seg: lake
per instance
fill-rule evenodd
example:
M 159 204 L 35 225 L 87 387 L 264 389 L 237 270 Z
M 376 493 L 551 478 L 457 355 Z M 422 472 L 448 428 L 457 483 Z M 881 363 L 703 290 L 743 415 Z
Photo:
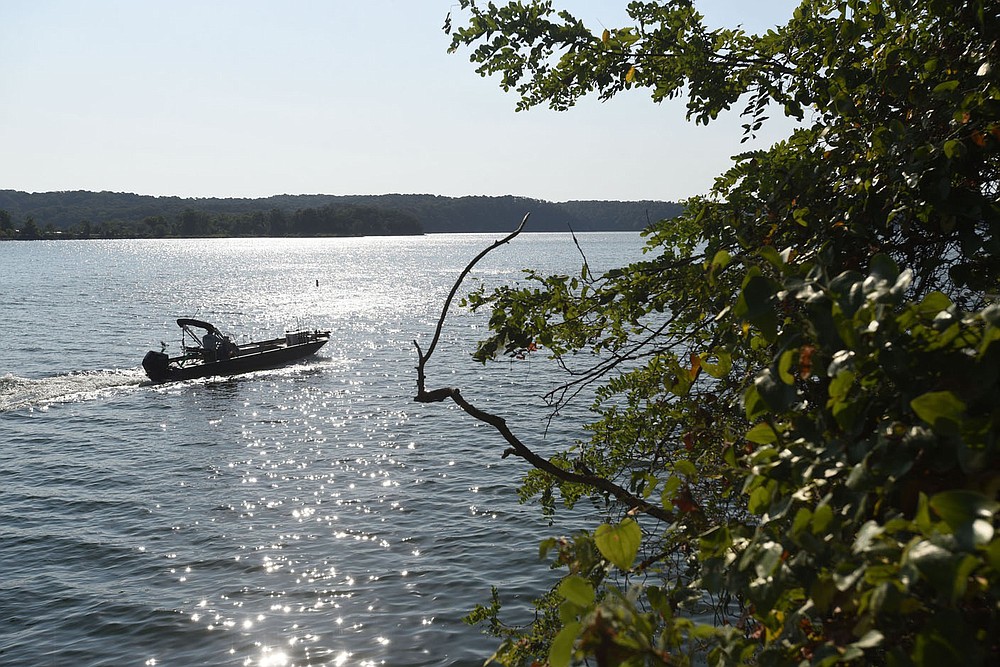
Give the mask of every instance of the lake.
M 518 504 L 516 488 L 527 467 L 519 458 L 502 459 L 503 441 L 450 404 L 415 404 L 415 339 L 427 345 L 447 292 L 465 264 L 499 235 L 441 235 L 331 239 L 228 239 L 0 242 L 0 560 L 3 564 L 0 665 L 480 665 L 496 642 L 460 620 L 497 585 L 514 622 L 530 619 L 530 598 L 555 578 L 538 556 L 538 540 L 593 525 L 594 517 L 561 511 L 552 526 L 536 506 Z M 558 377 L 541 356 L 481 366 L 468 357 L 487 319 L 454 307 L 428 372 L 428 388 L 459 385 L 467 398 L 501 414 L 539 451 L 550 451 L 582 435 L 585 406 L 566 412 L 543 433 L 546 414 L 540 397 Z M 138 366 L 147 349 L 179 349 L 178 316 L 208 320 L 239 340 L 269 338 L 298 327 L 332 329 L 332 340 L 315 357 L 291 366 L 230 378 L 157 385 L 148 382 Z M 518 283 L 524 267 L 578 273 L 582 258 L 570 234 L 524 234 L 483 261 L 466 287 Z M 635 233 L 577 234 L 594 271 L 638 259 L 643 240 Z

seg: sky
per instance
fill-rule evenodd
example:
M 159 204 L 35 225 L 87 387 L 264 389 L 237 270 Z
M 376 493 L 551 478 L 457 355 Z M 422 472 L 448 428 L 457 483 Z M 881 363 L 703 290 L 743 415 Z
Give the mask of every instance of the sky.
M 450 0 L 87 0 L 0 0 L 0 188 L 33 192 L 87 190 L 187 197 L 264 197 L 277 194 L 364 194 L 417 193 L 449 196 L 512 195 L 547 200 L 679 200 L 706 192 L 736 153 L 783 138 L 792 126 L 782 119 L 767 126 L 755 144 L 744 144 L 738 108 L 707 127 L 685 121 L 683 100 L 653 104 L 647 90 L 633 90 L 605 103 L 587 98 L 565 113 L 540 107 L 515 113 L 516 95 L 502 92 L 497 80 L 479 77 L 465 50 L 451 55 L 442 26 L 448 12 L 460 24 L 460 7 Z M 697 0 L 709 26 L 736 26 L 756 32 L 788 20 L 796 0 Z M 554 0 L 597 31 L 624 25 L 626 0 Z

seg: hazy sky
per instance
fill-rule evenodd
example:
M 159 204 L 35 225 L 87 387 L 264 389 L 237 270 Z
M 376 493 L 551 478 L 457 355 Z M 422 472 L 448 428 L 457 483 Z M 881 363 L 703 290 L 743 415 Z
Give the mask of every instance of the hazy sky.
M 447 54 L 448 37 L 440 30 L 448 12 L 459 8 L 449 0 L 117 0 L 0 0 L 0 188 L 30 191 L 97 190 L 191 197 L 255 197 L 286 193 L 360 194 L 519 195 L 554 201 L 577 199 L 676 200 L 706 191 L 740 146 L 742 120 L 735 111 L 708 128 L 685 122 L 681 101 L 653 105 L 646 90 L 633 91 L 604 104 L 588 99 L 566 113 L 541 108 L 514 113 L 515 95 L 502 93 L 495 80 L 479 78 L 465 52 Z M 759 31 L 787 19 L 796 0 L 699 0 L 698 5 L 711 25 L 737 25 Z M 555 0 L 597 30 L 622 25 L 626 0 Z M 764 143 L 788 133 L 784 122 L 773 125 Z

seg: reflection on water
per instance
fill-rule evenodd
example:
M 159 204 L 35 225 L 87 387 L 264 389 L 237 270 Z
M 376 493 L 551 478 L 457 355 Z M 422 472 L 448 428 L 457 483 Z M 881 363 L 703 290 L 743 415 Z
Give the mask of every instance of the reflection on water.
M 295 665 L 480 665 L 494 643 L 460 620 L 497 583 L 516 620 L 530 618 L 528 596 L 553 575 L 536 559 L 539 538 L 577 527 L 571 516 L 552 529 L 534 507 L 518 505 L 513 483 L 526 470 L 513 459 L 501 460 L 502 442 L 451 406 L 412 403 L 415 357 L 411 341 L 430 335 L 441 301 L 464 262 L 493 238 L 445 236 L 398 239 L 0 243 L 0 262 L 15 268 L 2 296 L 14 305 L 0 337 L 0 500 L 0 557 L 5 567 L 5 626 L 0 629 L 0 664 Z M 335 336 L 316 358 L 288 367 L 228 378 L 152 386 L 137 367 L 146 349 L 172 338 L 178 316 L 194 316 L 251 339 L 297 325 L 330 327 Z M 502 403 L 512 425 L 540 432 L 539 381 L 547 371 L 540 360 L 480 367 L 467 358 L 483 319 L 456 310 L 430 370 L 430 382 L 461 386 L 472 400 Z M 571 271 L 580 258 L 568 235 L 537 235 L 486 264 L 479 275 L 496 283 L 520 280 L 520 267 L 532 264 Z M 600 235 L 588 257 L 595 266 L 638 250 L 636 235 Z M 568 414 L 548 430 L 548 444 L 562 444 L 578 433 L 579 414 Z M 41 321 L 48 329 L 44 346 L 18 335 Z M 44 286 L 33 280 L 30 266 L 51 266 Z

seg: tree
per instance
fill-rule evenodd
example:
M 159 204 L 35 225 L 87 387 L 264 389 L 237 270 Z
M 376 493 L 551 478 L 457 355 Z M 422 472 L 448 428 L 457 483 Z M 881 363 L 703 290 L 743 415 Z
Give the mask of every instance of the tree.
M 531 463 L 521 492 L 553 507 L 589 497 L 606 502 L 609 521 L 595 530 L 542 545 L 567 574 L 539 603 L 540 615 L 530 628 L 504 626 L 498 596 L 471 615 L 504 640 L 496 657 L 506 663 L 675 664 L 699 654 L 713 664 L 937 664 L 949 660 L 992 665 L 1000 656 L 1000 538 L 998 527 L 1000 384 L 1000 177 L 1000 5 L 994 0 L 805 0 L 786 24 L 761 35 L 706 27 L 691 1 L 633 2 L 627 6 L 635 25 L 595 32 L 550 2 L 486 4 L 460 0 L 466 24 L 452 31 L 452 49 L 468 47 L 479 71 L 520 94 L 519 109 L 544 104 L 564 111 L 585 94 L 606 98 L 645 87 L 656 101 L 686 94 L 689 117 L 703 123 L 744 102 L 748 136 L 758 131 L 774 108 L 803 121 L 800 129 L 770 149 L 741 154 L 708 194 L 689 200 L 683 215 L 646 229 L 649 259 L 594 276 L 585 264 L 578 277 L 531 274 L 533 286 L 472 293 L 469 305 L 490 311 L 490 333 L 475 353 L 480 361 L 543 350 L 573 373 L 549 394 L 555 409 L 588 388 L 596 394 L 591 438 L 547 459 L 533 453 L 502 419 L 467 403 L 457 388 L 426 389 L 427 369 L 436 341 L 419 353 L 418 401 L 452 400 L 500 432 L 513 455 Z M 573 353 L 586 350 L 598 361 L 583 370 L 568 363 Z M 698 611 L 715 613 L 715 624 L 695 622 Z
M 11 214 L 7 211 L 0 208 L 0 236 L 6 236 L 12 234 L 14 229 Z
M 40 231 L 37 224 L 32 216 L 28 216 L 23 227 L 20 231 L 19 237 L 23 239 L 33 240 L 38 239 L 40 235 Z
M 71 228 L 71 232 L 79 239 L 90 239 L 92 231 L 92 226 L 90 221 L 85 218 Z
M 288 227 L 288 223 L 284 214 L 281 210 L 275 208 L 270 211 L 268 215 L 268 232 L 270 236 L 277 237 L 282 237 L 286 235 Z
M 136 233 L 144 238 L 162 238 L 167 236 L 171 232 L 171 227 L 167 220 L 160 214 L 155 216 L 147 216 L 136 226 Z
M 179 216 L 179 232 L 181 236 L 188 237 L 197 237 L 210 235 L 212 228 L 212 221 L 209 215 L 202 211 L 198 211 L 187 207 Z

